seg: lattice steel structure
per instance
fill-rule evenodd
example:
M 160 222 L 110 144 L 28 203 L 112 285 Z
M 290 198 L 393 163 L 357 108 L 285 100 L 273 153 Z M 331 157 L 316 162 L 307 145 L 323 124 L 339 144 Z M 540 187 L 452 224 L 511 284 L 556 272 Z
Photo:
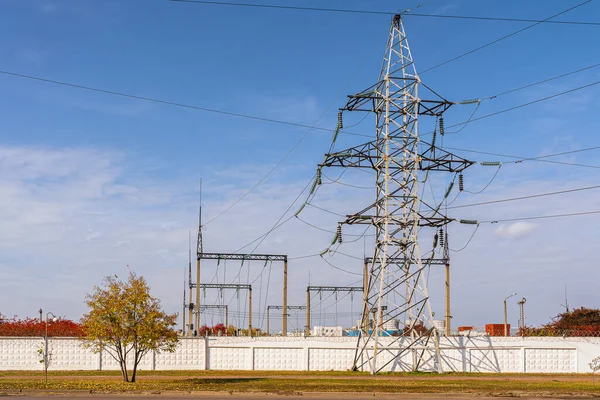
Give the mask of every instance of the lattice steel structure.
M 270 335 L 270 310 L 274 309 L 275 310 L 284 310 L 284 307 L 279 305 L 269 305 L 267 306 L 266 317 L 266 331 L 267 335 Z M 288 304 L 285 308 L 287 313 L 287 311 L 296 310 L 305 310 L 307 306 L 289 306 Z M 286 314 L 286 321 L 289 316 L 289 315 L 290 314 Z M 287 326 L 286 328 L 286 336 L 287 334 Z M 282 330 L 282 335 L 283 333 L 283 328 Z
M 189 316 L 188 335 L 191 336 L 201 325 L 201 313 L 198 311 L 202 308 L 201 301 L 200 289 L 247 289 L 249 292 L 249 306 L 248 310 L 249 322 L 249 335 L 252 331 L 252 290 L 251 285 L 219 284 L 202 284 L 200 279 L 201 277 L 201 260 L 215 260 L 219 262 L 222 260 L 250 261 L 279 262 L 283 263 L 282 335 L 287 336 L 287 291 L 288 259 L 287 255 L 261 254 L 223 253 L 214 253 L 204 252 L 203 247 L 203 240 L 202 233 L 203 229 L 202 220 L 202 179 L 200 182 L 200 199 L 198 229 L 196 260 L 196 283 L 192 283 L 191 248 L 189 258 L 189 273 L 188 282 L 190 303 L 187 307 L 189 312 Z M 195 287 L 195 302 L 192 301 L 194 295 L 193 290 Z M 194 320 L 196 329 L 194 330 Z
M 311 299 L 310 292 L 332 292 L 336 293 L 341 292 L 364 292 L 364 286 L 360 287 L 346 286 L 308 286 L 306 293 L 306 315 L 305 336 L 310 336 L 311 318 Z
M 202 284 L 190 283 L 190 289 L 196 288 L 198 294 L 202 290 L 211 289 L 215 289 L 222 291 L 226 289 L 235 291 L 244 290 L 248 290 L 248 335 L 252 337 L 252 286 L 249 284 Z M 189 309 L 194 311 L 196 316 L 196 320 L 200 321 L 200 315 L 201 311 L 210 308 L 221 308 L 224 306 L 216 305 L 218 306 L 202 305 L 198 300 L 196 304 L 192 303 L 189 304 Z M 227 325 L 228 327 L 228 307 L 225 305 Z M 197 324 L 197 330 L 200 326 L 199 321 Z
M 393 19 L 378 83 L 351 97 L 341 112 L 362 111 L 374 113 L 376 121 L 375 140 L 347 149 L 326 155 L 317 175 L 323 167 L 344 167 L 373 169 L 376 176 L 376 201 L 359 212 L 348 216 L 341 224 L 369 224 L 375 227 L 375 249 L 370 261 L 363 308 L 363 322 L 359 336 L 353 369 L 376 373 L 387 367 L 396 370 L 416 370 L 427 364 L 427 368 L 440 371 L 438 333 L 434 328 L 427 286 L 423 273 L 428 264 L 428 260 L 422 260 L 418 237 L 420 228 L 427 227 L 434 231 L 452 221 L 440 211 L 440 205 L 428 205 L 420 198 L 418 190 L 419 171 L 438 171 L 458 173 L 474 163 L 436 147 L 434 139 L 430 145 L 420 140 L 418 132 L 419 115 L 438 118 L 453 104 L 438 95 L 422 83 L 416 71 L 400 15 L 396 15 Z M 386 324 L 395 319 L 399 320 L 399 336 L 384 338 Z M 367 322 L 367 315 L 374 309 L 378 310 L 374 329 Z M 425 87 L 434 100 L 426 100 L 419 97 L 420 87 Z M 342 128 L 341 116 L 337 128 Z

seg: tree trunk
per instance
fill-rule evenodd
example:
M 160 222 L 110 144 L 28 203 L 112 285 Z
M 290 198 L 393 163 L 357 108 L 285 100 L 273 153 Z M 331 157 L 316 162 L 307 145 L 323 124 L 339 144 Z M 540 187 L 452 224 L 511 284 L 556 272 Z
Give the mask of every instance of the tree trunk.
M 136 379 L 137 366 L 137 362 L 135 362 L 133 369 L 132 375 L 131 378 L 131 382 L 135 383 Z
M 136 349 L 136 351 L 134 355 L 134 364 L 132 374 L 131 382 L 135 382 L 137 371 L 138 365 L 143 355 L 141 351 L 139 353 Z
M 116 347 L 119 365 L 122 373 L 123 381 L 125 382 L 129 382 L 126 363 L 126 354 L 123 350 L 120 344 Z
M 129 382 L 128 371 L 127 372 L 126 360 L 122 360 L 120 361 L 121 367 L 121 369 L 123 377 L 123 381 L 125 382 Z

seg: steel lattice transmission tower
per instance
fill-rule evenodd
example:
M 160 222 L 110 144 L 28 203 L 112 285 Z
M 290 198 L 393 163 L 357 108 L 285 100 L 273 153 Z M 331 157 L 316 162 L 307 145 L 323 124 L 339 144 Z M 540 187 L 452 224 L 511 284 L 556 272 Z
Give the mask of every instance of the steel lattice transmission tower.
M 318 176 L 322 167 L 368 168 L 374 170 L 376 177 L 376 201 L 356 214 L 349 215 L 341 224 L 372 224 L 375 228 L 375 243 L 374 254 L 368 267 L 369 273 L 365 283 L 363 315 L 354 364 L 354 370 L 368 370 L 375 374 L 385 368 L 396 370 L 414 370 L 426 368 L 440 371 L 438 333 L 434 328 L 426 281 L 423 273 L 429 262 L 421 259 L 419 232 L 422 227 L 430 227 L 433 233 L 451 221 L 440 212 L 440 205 L 430 206 L 421 199 L 418 191 L 419 171 L 460 172 L 473 163 L 436 147 L 434 139 L 431 144 L 420 141 L 418 133 L 419 116 L 440 117 L 453 103 L 442 98 L 422 84 L 416 71 L 400 15 L 396 15 L 393 19 L 379 79 L 375 85 L 355 95 L 349 96 L 349 101 L 341 111 L 362 111 L 375 113 L 377 135 L 374 140 L 361 145 L 326 155 L 323 164 L 319 165 Z M 399 321 L 400 336 L 388 336 L 385 328 L 395 320 Z M 421 87 L 425 88 L 435 100 L 424 100 L 419 97 Z M 342 127 L 341 116 L 338 123 L 338 132 Z M 419 146 L 426 148 L 420 153 Z

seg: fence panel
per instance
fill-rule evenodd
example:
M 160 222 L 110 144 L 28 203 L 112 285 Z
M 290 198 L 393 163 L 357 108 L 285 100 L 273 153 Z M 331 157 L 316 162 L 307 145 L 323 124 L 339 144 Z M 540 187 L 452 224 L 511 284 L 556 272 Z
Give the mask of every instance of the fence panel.
M 63 339 L 49 339 L 49 351 L 51 361 L 48 368 L 55 370 L 96 370 L 100 368 L 100 355 L 94 353 L 90 350 L 83 347 L 82 342 L 76 339 Z
M 350 369 L 353 365 L 355 353 L 355 349 L 331 348 L 309 348 L 309 370 L 314 371 L 326 371 L 330 370 L 339 371 L 344 371 Z
M 200 370 L 205 369 L 205 339 L 191 338 L 182 338 L 174 353 L 162 352 L 155 355 L 155 370 Z
M 254 369 L 259 370 L 294 370 L 299 371 L 305 369 L 303 359 L 303 348 L 292 348 L 288 347 L 282 348 L 266 348 L 258 347 L 254 349 Z
M 476 348 L 474 349 L 469 349 L 470 361 L 470 372 L 500 372 L 504 373 L 511 372 L 523 372 L 521 355 L 523 351 L 519 348 Z
M 563 373 L 568 373 L 577 372 L 577 360 L 576 362 L 577 353 L 576 349 L 542 348 L 527 348 L 525 351 L 525 372 Z

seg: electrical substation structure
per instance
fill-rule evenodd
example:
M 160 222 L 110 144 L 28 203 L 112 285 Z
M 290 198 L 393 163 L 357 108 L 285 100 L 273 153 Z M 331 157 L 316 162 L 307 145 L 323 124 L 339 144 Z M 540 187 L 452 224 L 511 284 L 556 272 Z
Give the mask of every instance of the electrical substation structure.
M 439 233 L 438 240 L 441 247 L 443 247 L 443 258 L 431 258 L 427 259 L 427 265 L 441 265 L 445 266 L 445 315 L 444 319 L 445 323 L 445 334 L 450 337 L 451 331 L 451 324 L 450 295 L 450 258 L 448 240 L 448 234 L 446 229 L 442 229 Z M 368 267 L 372 264 L 374 259 L 371 257 L 364 257 L 364 286 L 368 287 Z M 405 262 L 404 256 L 400 258 L 389 258 L 388 262 L 396 264 Z M 367 290 L 363 294 L 363 308 L 366 303 Z M 363 323 L 368 324 L 368 319 Z M 439 239 L 442 235 L 445 239 Z M 375 260 L 375 264 L 379 261 Z M 368 316 L 363 316 L 363 318 L 368 317 Z
M 332 292 L 336 294 L 340 292 L 347 292 L 351 293 L 356 292 L 364 292 L 364 286 L 357 287 L 347 286 L 308 286 L 306 292 L 306 315 L 305 336 L 310 336 L 311 318 L 311 299 L 310 292 L 316 292 L 320 293 L 325 292 Z
M 431 259 L 422 259 L 419 238 L 421 229 L 432 232 L 434 251 L 438 245 L 438 229 L 442 234 L 441 241 L 445 236 L 445 225 L 452 221 L 441 210 L 442 204 L 430 206 L 420 196 L 418 191 L 419 173 L 445 172 L 459 174 L 474 163 L 446 151 L 435 145 L 437 131 L 429 143 L 422 141 L 418 133 L 419 117 L 432 117 L 439 123 L 440 134 L 444 134 L 443 115 L 454 103 L 443 98 L 421 82 L 415 67 L 400 15 L 394 15 L 392 22 L 389 37 L 378 82 L 360 93 L 349 96 L 348 102 L 340 111 L 334 139 L 343 127 L 342 116 L 345 112 L 359 111 L 374 113 L 376 122 L 374 140 L 344 150 L 328 153 L 317 171 L 317 183 L 321 174 L 321 169 L 327 167 L 361 168 L 374 170 L 376 178 L 376 201 L 359 212 L 347 216 L 338 226 L 338 242 L 342 241 L 342 225 L 371 224 L 375 230 L 375 244 L 372 257 L 368 266 L 369 271 L 364 298 L 362 325 L 359 331 L 353 369 L 377 373 L 391 364 L 393 370 L 417 370 L 427 364 L 428 368 L 442 373 L 439 348 L 439 334 L 433 325 L 432 313 L 424 271 L 431 263 Z M 399 323 L 399 336 L 386 336 L 384 327 L 395 318 Z M 378 309 L 374 330 L 365 322 L 372 309 Z M 419 91 L 422 87 L 432 99 L 421 99 Z
M 197 330 L 201 325 L 201 311 L 207 308 L 203 308 L 201 302 L 201 289 L 216 289 L 221 291 L 225 289 L 240 290 L 248 290 L 248 335 L 252 336 L 252 288 L 250 284 L 205 284 L 201 283 L 201 260 L 216 260 L 217 262 L 231 260 L 241 261 L 242 265 L 244 261 L 264 261 L 265 265 L 269 262 L 283 262 L 282 317 L 282 335 L 287 336 L 287 291 L 288 259 L 287 255 L 259 254 L 225 253 L 208 253 L 203 251 L 202 224 L 202 208 L 200 199 L 198 231 L 197 248 L 196 279 L 196 283 L 192 282 L 192 273 L 191 258 L 189 264 L 189 274 L 188 278 L 189 294 L 190 301 L 188 307 L 189 323 L 187 332 L 189 336 L 193 336 Z M 192 301 L 195 288 L 195 302 Z
M 248 284 L 202 284 L 198 285 L 195 283 L 191 283 L 189 288 L 196 288 L 197 292 L 200 292 L 200 290 L 206 291 L 206 289 L 216 289 L 222 292 L 225 289 L 234 290 L 238 292 L 241 290 L 248 290 L 248 335 L 251 336 L 252 334 L 252 286 Z M 200 312 L 204 309 L 208 309 L 205 307 L 198 301 L 195 305 L 190 304 L 190 309 L 196 309 L 197 330 L 200 326 Z
M 229 309 L 228 305 L 222 304 L 210 305 L 212 304 L 204 304 L 199 307 L 200 312 L 210 310 L 215 310 L 213 309 L 220 310 L 224 310 L 225 316 L 225 327 L 227 328 L 229 325 Z
M 222 253 L 198 253 L 197 262 L 197 282 L 200 282 L 200 260 L 230 260 L 247 261 L 258 260 L 267 262 L 274 261 L 282 261 L 284 266 L 283 281 L 282 329 L 282 335 L 287 336 L 287 255 L 281 255 L 240 254 Z M 189 286 L 190 292 L 190 298 L 192 298 L 192 294 L 194 287 L 196 290 L 196 303 L 189 303 L 189 320 L 192 321 L 192 315 L 195 314 L 195 321 L 196 327 L 201 326 L 200 310 L 202 310 L 201 299 L 201 289 L 214 289 L 221 290 L 225 289 L 242 290 L 248 290 L 248 307 L 249 335 L 251 335 L 252 329 L 252 287 L 248 284 L 202 284 L 198 285 L 190 280 Z M 191 324 L 188 330 L 188 335 L 193 335 L 194 329 Z
M 269 305 L 267 306 L 266 319 L 266 329 L 267 335 L 270 335 L 270 311 L 271 309 L 278 310 L 282 310 L 283 312 L 283 306 L 277 305 Z M 295 310 L 305 310 L 307 306 L 289 306 L 289 304 L 286 308 L 290 311 Z M 289 314 L 285 316 L 289 318 Z

